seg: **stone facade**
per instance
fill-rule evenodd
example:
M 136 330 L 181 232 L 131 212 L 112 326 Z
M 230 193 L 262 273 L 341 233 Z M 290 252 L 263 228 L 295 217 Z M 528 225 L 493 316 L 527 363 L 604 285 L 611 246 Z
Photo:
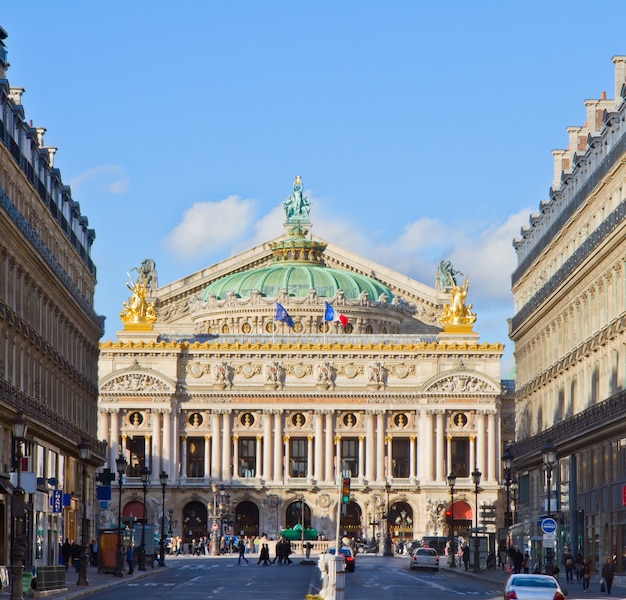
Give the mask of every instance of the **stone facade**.
M 626 291 L 624 235 L 626 219 L 626 150 L 625 103 L 626 57 L 615 57 L 615 99 L 586 100 L 587 121 L 583 127 L 569 127 L 569 149 L 554 151 L 555 174 L 549 200 L 540 202 L 539 209 L 514 242 L 518 257 L 518 266 L 512 277 L 516 314 L 511 320 L 510 337 L 515 343 L 517 382 L 517 442 L 512 448 L 519 484 L 517 542 L 531 546 L 530 538 L 542 535 L 538 523 L 548 512 L 559 521 L 557 554 L 566 547 L 603 561 L 607 554 L 618 555 L 620 571 L 626 570 L 626 560 L 622 561 L 622 548 L 626 548 L 626 512 L 623 501 L 626 428 L 624 387 L 626 379 Z M 550 490 L 542 460 L 542 449 L 549 441 L 556 447 L 558 462 L 551 469 Z M 535 543 L 534 555 L 542 555 L 541 544 Z
M 6 50 L 3 43 L 7 33 L 0 29 L 0 484 L 1 515 L 0 527 L 0 564 L 10 564 L 8 545 L 12 486 L 4 484 L 16 469 L 11 441 L 12 422 L 19 413 L 24 413 L 28 429 L 21 451 L 25 458 L 21 479 L 23 486 L 28 487 L 25 531 L 32 532 L 22 540 L 26 551 L 25 565 L 52 565 L 58 562 L 58 546 L 64 536 L 80 542 L 82 532 L 80 526 L 82 468 L 79 458 L 79 444 L 85 443 L 92 449 L 87 481 L 87 535 L 89 540 L 95 533 L 94 470 L 104 460 L 105 446 L 97 438 L 97 372 L 98 344 L 103 332 L 103 319 L 94 312 L 93 301 L 97 274 L 89 253 L 95 236 L 54 166 L 55 149 L 44 144 L 45 128 L 29 126 L 21 100 L 24 90 L 10 86 L 6 77 Z M 70 504 L 56 514 L 50 505 L 53 490 L 70 498 Z M 35 476 L 37 486 L 27 485 Z
M 120 452 L 130 461 L 122 512 L 142 504 L 141 467 L 146 463 L 151 471 L 147 518 L 157 524 L 163 513 L 158 473 L 167 472 L 168 530 L 187 541 L 206 535 L 214 520 L 214 482 L 229 494 L 223 532 L 276 536 L 301 520 L 300 503 L 304 502 L 304 523 L 329 540 L 336 536 L 340 481 L 345 476 L 351 477 L 351 500 L 341 516 L 340 534 L 360 538 L 385 535 L 385 515 L 389 515 L 392 536 L 397 540 L 449 534 L 443 509 L 451 505 L 447 474 L 455 472 L 455 532 L 464 533 L 476 519 L 476 501 L 471 473 L 476 467 L 483 473 L 478 504 L 492 507 L 501 504 L 502 386 L 500 379 L 501 343 L 481 343 L 473 330 L 443 331 L 437 319 L 450 300 L 450 291 L 429 287 L 312 236 L 288 230 L 285 235 L 173 283 L 151 290 L 147 300 L 155 304 L 156 322 L 119 331 L 116 340 L 100 344 L 100 437 L 108 440 L 110 468 Z M 258 287 L 285 274 L 314 282 L 308 289 L 292 292 L 293 279 L 271 297 Z M 320 293 L 324 270 L 343 270 L 343 281 L 355 281 L 355 289 L 335 289 L 329 296 Z M 285 251 L 287 245 L 314 247 L 312 262 Z M 348 326 L 324 319 L 326 303 L 349 319 Z M 362 277 L 370 278 L 371 289 L 387 289 L 376 298 L 358 289 Z M 241 291 L 250 277 L 256 288 L 237 294 L 221 284 L 225 277 Z M 278 301 L 294 321 L 292 326 L 276 320 Z M 101 526 L 111 525 L 116 519 L 116 501 L 102 517 Z M 511 395 L 507 395 L 507 420 L 511 420 Z M 497 523 L 489 524 L 489 532 L 495 536 Z

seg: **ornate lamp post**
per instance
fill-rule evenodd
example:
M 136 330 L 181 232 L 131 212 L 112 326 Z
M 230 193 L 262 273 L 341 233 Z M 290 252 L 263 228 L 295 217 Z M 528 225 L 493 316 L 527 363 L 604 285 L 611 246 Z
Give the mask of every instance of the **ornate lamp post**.
M 453 568 L 456 567 L 454 533 L 454 488 L 456 481 L 456 476 L 454 472 L 451 472 L 447 477 L 448 484 L 450 489 L 450 505 L 451 515 L 449 531 L 450 540 L 449 555 L 448 560 L 449 566 Z
M 546 472 L 547 484 L 547 515 L 549 519 L 551 516 L 551 487 L 552 471 L 557 462 L 557 457 L 556 450 L 551 441 L 548 441 L 542 450 L 544 466 Z M 553 548 L 545 548 L 546 562 L 546 574 L 553 575 Z
M 147 519 L 146 498 L 148 485 L 151 472 L 148 466 L 144 464 L 141 469 L 140 476 L 143 487 L 143 508 L 142 531 L 141 543 L 138 555 L 138 570 L 142 571 L 146 571 L 145 539 L 145 526 Z
M 392 556 L 394 555 L 392 547 L 391 533 L 390 530 L 391 526 L 390 503 L 390 496 L 391 486 L 388 480 L 385 485 L 385 489 L 387 497 L 387 505 L 385 518 L 386 522 L 386 531 L 385 535 L 383 556 Z
M 77 583 L 80 587 L 89 585 L 87 577 L 88 556 L 87 553 L 87 514 L 86 516 L 87 500 L 86 496 L 87 490 L 87 463 L 91 456 L 91 449 L 87 441 L 83 441 L 79 446 L 79 453 L 82 464 L 82 513 L 81 536 L 81 549 L 79 567 L 79 577 Z
M 165 492 L 167 484 L 168 479 L 168 475 L 165 471 L 161 471 L 159 477 L 162 488 L 162 510 L 161 533 L 160 543 L 159 562 L 159 566 L 165 566 L 165 558 L 164 554 L 165 546 Z
M 212 513 L 213 523 L 211 535 L 211 556 L 218 556 L 219 554 L 218 544 L 217 503 L 217 496 L 219 488 L 214 480 L 211 485 L 213 496 L 213 509 Z
M 121 453 L 116 460 L 116 468 L 119 479 L 119 491 L 118 514 L 118 532 L 116 558 L 116 566 L 114 576 L 119 577 L 123 577 L 124 556 L 123 539 L 122 524 L 121 520 L 122 512 L 122 497 L 123 477 L 126 471 L 127 463 L 125 456 L 124 457 Z
M 24 550 L 22 543 L 24 504 L 24 493 L 21 487 L 21 473 L 22 443 L 26 436 L 27 426 L 25 417 L 22 413 L 18 413 L 12 422 L 12 438 L 15 462 L 15 467 L 17 471 L 17 486 L 11 498 L 11 513 L 13 528 L 11 560 L 12 558 L 11 600 L 23 600 L 22 576 L 23 572 Z
M 511 500 L 511 493 L 512 473 L 513 455 L 509 446 L 507 446 L 502 456 L 505 469 L 506 504 L 506 509 L 504 522 L 504 526 L 508 529 L 512 525 Z
M 479 486 L 481 478 L 481 473 L 477 466 L 471 474 L 475 489 L 475 522 L 474 545 L 474 573 L 480 573 L 480 556 L 478 532 L 478 502 Z

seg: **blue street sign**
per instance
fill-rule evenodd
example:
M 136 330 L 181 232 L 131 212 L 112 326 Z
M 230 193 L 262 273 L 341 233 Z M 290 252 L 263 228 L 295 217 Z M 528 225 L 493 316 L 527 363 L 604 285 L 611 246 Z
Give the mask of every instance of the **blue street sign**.
M 53 513 L 62 513 L 63 509 L 63 497 L 62 490 L 51 490 L 50 503 Z
M 549 517 L 543 519 L 541 523 L 541 527 L 544 533 L 552 533 L 556 532 L 557 528 L 557 523 L 555 519 Z

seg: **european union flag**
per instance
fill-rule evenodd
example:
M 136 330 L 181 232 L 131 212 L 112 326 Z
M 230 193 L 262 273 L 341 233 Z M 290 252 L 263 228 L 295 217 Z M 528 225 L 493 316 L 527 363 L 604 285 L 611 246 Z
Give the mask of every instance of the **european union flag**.
M 285 309 L 280 303 L 276 303 L 276 312 L 275 321 L 281 321 L 287 324 L 291 328 L 294 323 L 292 318 Z

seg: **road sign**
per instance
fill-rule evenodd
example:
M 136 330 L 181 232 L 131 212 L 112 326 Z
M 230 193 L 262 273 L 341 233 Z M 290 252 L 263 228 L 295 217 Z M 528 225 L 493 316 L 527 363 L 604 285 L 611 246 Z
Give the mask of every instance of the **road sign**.
M 549 517 L 542 520 L 541 525 L 542 531 L 545 533 L 553 533 L 555 532 L 557 528 L 557 524 L 555 519 Z
M 213 523 L 212 528 L 214 530 L 218 530 L 219 528 L 219 527 L 218 523 Z

